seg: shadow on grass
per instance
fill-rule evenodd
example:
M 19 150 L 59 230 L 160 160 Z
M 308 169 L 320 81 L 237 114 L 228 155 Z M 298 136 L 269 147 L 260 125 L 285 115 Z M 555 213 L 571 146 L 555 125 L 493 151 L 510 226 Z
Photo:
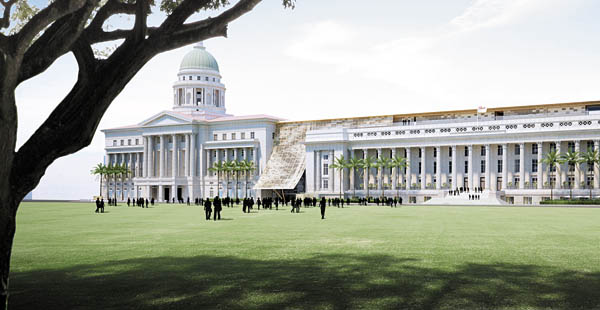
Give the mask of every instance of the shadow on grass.
M 142 258 L 108 262 L 102 265 L 79 265 L 68 269 L 31 271 L 11 274 L 12 295 L 10 301 L 11 309 L 270 309 L 526 309 L 598 309 L 600 305 L 600 273 L 585 273 L 531 265 L 491 264 L 466 264 L 452 271 L 429 268 L 416 267 L 417 261 L 384 255 L 315 255 L 311 258 L 291 260 L 260 260 L 214 256 Z

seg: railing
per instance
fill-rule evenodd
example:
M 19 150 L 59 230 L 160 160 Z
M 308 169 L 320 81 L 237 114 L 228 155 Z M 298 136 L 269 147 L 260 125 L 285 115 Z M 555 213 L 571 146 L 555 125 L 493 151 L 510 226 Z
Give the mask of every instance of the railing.
M 401 121 L 393 123 L 396 126 L 402 126 L 407 127 L 423 125 L 436 124 L 460 123 L 471 122 L 485 122 L 507 120 L 532 119 L 548 118 L 552 117 L 571 116 L 582 116 L 591 115 L 586 111 L 582 112 L 569 113 L 568 115 L 554 115 L 550 113 L 539 114 L 539 113 L 534 114 L 516 115 L 500 116 L 491 118 L 487 117 L 486 118 L 464 119 L 456 118 L 458 119 L 449 119 L 427 120 L 412 121 L 405 123 Z

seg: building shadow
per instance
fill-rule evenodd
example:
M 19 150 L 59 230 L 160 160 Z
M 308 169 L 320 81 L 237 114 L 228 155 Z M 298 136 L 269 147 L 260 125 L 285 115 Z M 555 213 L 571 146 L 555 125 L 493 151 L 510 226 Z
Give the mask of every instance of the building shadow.
M 417 309 L 600 309 L 600 273 L 589 273 L 531 265 L 521 265 L 501 263 L 489 264 L 465 264 L 452 270 L 419 267 L 419 261 L 383 255 L 315 254 L 309 258 L 295 259 L 265 260 L 205 255 L 190 257 L 171 257 L 141 258 L 106 262 L 100 265 L 79 265 L 64 269 L 38 270 L 27 272 L 12 272 L 10 309 Z

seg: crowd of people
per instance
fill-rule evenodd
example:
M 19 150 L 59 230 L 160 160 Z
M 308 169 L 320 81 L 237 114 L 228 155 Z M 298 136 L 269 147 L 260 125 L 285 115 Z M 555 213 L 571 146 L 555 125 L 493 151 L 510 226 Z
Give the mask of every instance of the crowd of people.
M 462 194 L 463 193 L 471 193 L 471 188 L 467 187 L 460 187 L 458 188 L 453 190 L 449 190 L 448 193 L 448 195 L 453 196 L 458 196 Z M 483 188 L 481 187 L 476 187 L 472 189 L 473 193 L 481 193 L 483 192 Z

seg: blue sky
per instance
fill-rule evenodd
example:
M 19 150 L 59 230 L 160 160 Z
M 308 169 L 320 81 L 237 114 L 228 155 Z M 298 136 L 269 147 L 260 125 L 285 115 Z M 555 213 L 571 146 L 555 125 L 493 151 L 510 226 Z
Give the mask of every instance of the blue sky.
M 372 2 L 343 0 L 298 0 L 296 10 L 283 10 L 279 0 L 266 0 L 252 12 L 229 25 L 229 38 L 215 38 L 204 43 L 218 60 L 227 90 L 226 105 L 229 113 L 238 115 L 264 113 L 294 120 L 474 108 L 481 105 L 489 107 L 579 101 L 600 99 L 597 88 L 600 81 L 600 24 L 597 17 L 600 12 L 600 0 L 486 0 L 420 1 L 380 0 Z M 110 107 L 100 125 L 100 129 L 137 123 L 160 111 L 171 109 L 172 89 L 180 60 L 191 47 L 184 47 L 155 57 L 132 81 Z M 74 84 L 78 72 L 74 57 L 67 55 L 59 60 L 45 73 L 21 85 L 17 90 L 19 114 L 19 145 L 27 139 Z M 49 168 L 34 194 L 34 198 L 69 199 L 89 198 L 98 191 L 98 182 L 89 173 L 90 168 L 103 159 L 102 136 L 99 131 L 88 148 L 59 160 Z M 113 21 L 115 27 L 127 24 L 126 18 Z M 160 14 L 153 21 L 160 21 Z

